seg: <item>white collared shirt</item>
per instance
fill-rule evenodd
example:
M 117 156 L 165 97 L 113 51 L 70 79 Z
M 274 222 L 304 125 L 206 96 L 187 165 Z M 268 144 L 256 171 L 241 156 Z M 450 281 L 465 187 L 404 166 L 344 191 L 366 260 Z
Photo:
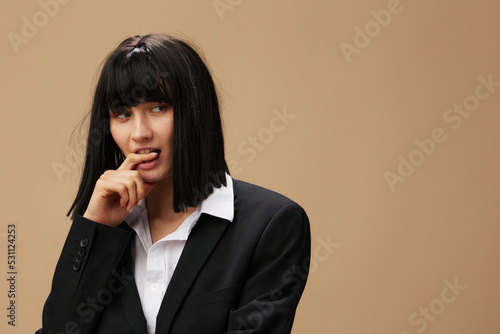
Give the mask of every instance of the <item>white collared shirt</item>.
M 234 216 L 234 198 L 232 178 L 226 173 L 226 187 L 215 188 L 212 194 L 200 204 L 192 214 L 179 226 L 177 230 L 152 244 L 152 240 L 149 225 L 146 203 L 143 199 L 125 219 L 129 226 L 137 233 L 132 248 L 132 256 L 134 263 L 135 282 L 138 290 L 143 310 L 147 323 L 147 334 L 155 334 L 156 318 L 165 293 L 189 235 L 202 213 L 232 221 Z

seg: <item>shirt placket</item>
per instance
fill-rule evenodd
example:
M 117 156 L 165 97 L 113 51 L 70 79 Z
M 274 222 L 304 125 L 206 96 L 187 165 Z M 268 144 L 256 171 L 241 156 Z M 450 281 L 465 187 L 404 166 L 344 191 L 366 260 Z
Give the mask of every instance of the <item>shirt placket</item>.
M 148 324 L 154 324 L 156 321 L 156 312 L 160 307 L 162 301 L 163 293 L 165 287 L 166 269 L 163 257 L 164 242 L 159 241 L 151 246 L 148 252 L 147 258 L 146 277 L 146 284 L 144 296 L 146 303 L 145 307 L 149 309 L 150 312 L 144 312 L 151 315 L 155 319 L 148 319 Z

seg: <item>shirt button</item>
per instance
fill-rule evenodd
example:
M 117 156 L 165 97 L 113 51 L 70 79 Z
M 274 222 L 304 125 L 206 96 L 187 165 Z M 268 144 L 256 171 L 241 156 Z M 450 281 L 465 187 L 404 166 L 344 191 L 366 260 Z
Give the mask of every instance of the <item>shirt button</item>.
M 157 290 L 158 288 L 158 284 L 157 283 L 153 283 L 151 286 L 152 291 L 153 290 Z

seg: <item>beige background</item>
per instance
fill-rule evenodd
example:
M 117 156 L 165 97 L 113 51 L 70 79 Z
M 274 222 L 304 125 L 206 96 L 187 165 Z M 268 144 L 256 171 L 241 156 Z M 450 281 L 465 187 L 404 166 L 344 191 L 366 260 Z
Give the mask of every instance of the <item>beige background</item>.
M 70 225 L 66 213 L 74 196 L 80 173 L 82 139 L 69 139 L 73 130 L 89 108 L 97 71 L 106 54 L 126 36 L 160 31 L 188 38 L 201 46 L 217 80 L 222 97 L 228 161 L 232 161 L 233 176 L 282 192 L 300 203 L 309 214 L 313 235 L 313 268 L 296 317 L 293 333 L 399 334 L 418 333 L 496 333 L 500 332 L 499 301 L 499 199 L 500 87 L 477 88 L 482 100 L 477 107 L 473 105 L 479 76 L 500 83 L 500 3 L 492 0 L 471 1 L 459 0 L 425 1 L 400 0 L 321 1 L 275 0 L 265 1 L 219 0 L 227 9 L 220 17 L 211 0 L 112 1 L 72 0 L 51 9 L 53 18 L 44 13 L 38 1 L 1 0 L 2 19 L 0 52 L 2 108 L 0 127 L 1 151 L 0 237 L 1 242 L 0 327 L 1 333 L 33 333 L 41 324 L 41 313 L 59 253 Z M 17 223 L 17 327 L 7 326 L 6 237 L 8 223 Z M 400 155 L 421 164 L 392 190 L 383 173 L 398 173 Z M 461 124 L 445 121 L 450 108 L 465 101 L 475 109 Z M 430 156 L 422 156 L 415 141 L 427 139 L 439 127 L 445 142 L 438 143 Z M 23 26 L 35 19 L 39 26 L 24 42 L 16 52 L 7 34 L 23 35 Z M 269 130 L 276 112 L 293 114 L 277 132 Z M 372 15 L 388 8 L 394 12 L 381 28 Z M 258 138 L 262 148 L 250 160 L 250 135 Z M 340 47 L 357 43 L 358 51 L 347 58 Z M 356 27 L 370 30 L 370 42 L 356 35 Z M 446 284 L 459 284 L 454 294 Z

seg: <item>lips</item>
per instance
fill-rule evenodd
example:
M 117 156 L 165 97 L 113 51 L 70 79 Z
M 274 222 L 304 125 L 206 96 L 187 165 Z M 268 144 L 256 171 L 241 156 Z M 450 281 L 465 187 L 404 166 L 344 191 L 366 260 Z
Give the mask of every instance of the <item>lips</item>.
M 154 159 L 146 161 L 143 162 L 138 164 L 138 168 L 139 166 L 142 170 L 146 170 L 154 168 L 159 162 L 159 158 L 160 154 L 158 152 L 158 154 Z
M 146 170 L 154 168 L 159 162 L 159 158 L 161 151 L 160 149 L 152 147 L 145 147 L 141 148 L 138 148 L 133 152 L 137 154 L 141 154 L 158 153 L 156 154 L 158 155 L 151 160 L 149 159 L 138 164 L 137 163 L 137 167 L 143 170 Z

